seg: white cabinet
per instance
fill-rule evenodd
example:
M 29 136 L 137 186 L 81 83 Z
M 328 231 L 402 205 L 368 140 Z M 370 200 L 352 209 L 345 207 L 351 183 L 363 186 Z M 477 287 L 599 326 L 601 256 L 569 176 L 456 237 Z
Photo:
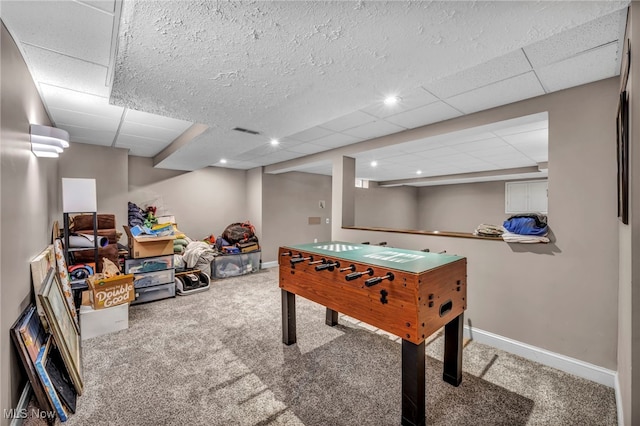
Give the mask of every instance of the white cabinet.
M 505 182 L 505 213 L 509 214 L 526 213 L 535 213 L 537 212 L 546 214 L 548 211 L 548 180 L 539 180 L 535 181 Z

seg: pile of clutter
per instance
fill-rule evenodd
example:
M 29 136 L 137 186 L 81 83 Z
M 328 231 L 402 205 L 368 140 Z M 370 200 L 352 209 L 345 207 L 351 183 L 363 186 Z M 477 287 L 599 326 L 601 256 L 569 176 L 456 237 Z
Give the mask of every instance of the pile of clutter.
M 502 226 L 483 224 L 479 225 L 474 231 L 474 235 L 486 237 L 501 238 L 506 242 L 513 243 L 550 243 L 548 236 L 549 230 L 546 216 L 539 213 L 514 214 L 504 221 Z

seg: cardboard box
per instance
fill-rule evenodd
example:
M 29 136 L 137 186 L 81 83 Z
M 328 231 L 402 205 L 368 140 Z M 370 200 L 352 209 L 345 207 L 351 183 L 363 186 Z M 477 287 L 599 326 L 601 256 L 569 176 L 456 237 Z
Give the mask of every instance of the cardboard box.
M 96 310 L 91 307 L 84 304 L 80 306 L 80 318 L 81 340 L 85 340 L 102 335 L 126 329 L 128 329 L 128 321 L 129 303 L 123 304 L 108 308 Z
M 162 237 L 152 236 L 142 236 L 134 237 L 131 232 L 128 226 L 123 226 L 128 238 L 128 242 L 129 254 L 131 258 L 139 258 L 159 256 L 172 254 L 174 253 L 173 242 L 175 240 L 175 236 L 166 236 Z
M 111 307 L 122 304 L 129 303 L 135 299 L 134 282 L 134 274 L 120 275 L 110 278 L 98 278 L 94 275 L 87 279 L 89 287 L 89 294 L 93 309 L 98 310 Z

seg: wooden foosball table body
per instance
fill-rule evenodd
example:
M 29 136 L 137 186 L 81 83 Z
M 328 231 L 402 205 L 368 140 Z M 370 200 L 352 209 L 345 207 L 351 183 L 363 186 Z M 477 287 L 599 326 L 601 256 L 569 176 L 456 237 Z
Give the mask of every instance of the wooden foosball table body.
M 445 345 L 444 380 L 456 386 L 461 382 L 463 312 L 466 308 L 466 257 L 341 242 L 327 242 L 280 247 L 279 252 L 279 285 L 282 290 L 283 342 L 290 345 L 296 342 L 295 312 L 295 294 L 327 307 L 326 324 L 332 326 L 337 324 L 339 312 L 403 338 L 403 382 L 402 425 L 417 425 L 425 423 L 424 398 L 424 340 L 438 330 L 445 326 Z

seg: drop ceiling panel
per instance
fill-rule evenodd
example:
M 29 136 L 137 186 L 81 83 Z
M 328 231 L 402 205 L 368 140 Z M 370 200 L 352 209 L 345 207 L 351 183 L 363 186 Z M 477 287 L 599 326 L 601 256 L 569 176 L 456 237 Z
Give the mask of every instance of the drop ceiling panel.
M 120 131 L 120 134 L 135 135 L 143 135 L 148 138 L 161 140 L 171 142 L 182 134 L 183 130 L 177 129 L 170 129 L 140 124 L 125 120 L 122 124 Z
M 125 108 L 108 104 L 108 98 L 88 94 L 45 84 L 40 84 L 41 93 L 48 107 L 62 109 L 112 118 L 120 120 Z
M 159 139 L 152 138 L 134 135 L 125 134 L 119 133 L 115 146 L 118 147 L 138 147 L 151 146 L 159 150 L 164 148 L 169 145 L 171 141 L 167 141 Z
M 333 133 L 333 131 L 319 127 L 313 127 L 306 130 L 289 136 L 293 139 L 298 140 L 302 142 L 309 142 L 322 137 L 329 135 Z
M 444 99 L 512 77 L 519 75 L 531 70 L 531 67 L 521 48 L 513 52 L 468 69 L 448 77 L 443 78 L 425 86 L 430 92 L 442 99 Z
M 592 21 L 528 46 L 524 48 L 528 58 L 534 67 L 537 68 L 563 60 L 584 51 L 609 43 L 618 39 L 621 32 L 621 24 L 626 20 L 626 9 L 621 10 L 607 15 Z
M 428 105 L 387 117 L 385 120 L 402 127 L 410 129 L 456 117 L 461 116 L 461 112 L 443 102 L 439 101 Z
M 283 150 L 280 146 L 271 146 L 268 142 L 257 147 L 243 153 L 239 154 L 234 157 L 242 161 L 247 161 L 260 162 L 261 157 Z
M 487 149 L 502 148 L 508 146 L 506 142 L 500 138 L 494 136 L 494 138 L 463 143 L 454 145 L 453 148 L 454 149 L 461 152 L 470 153 L 487 150 Z
M 74 142 L 86 143 L 96 145 L 111 146 L 115 137 L 116 133 L 115 131 L 109 131 L 90 129 L 68 125 L 58 125 L 57 127 L 61 128 L 69 132 L 71 141 Z
M 356 111 L 354 112 L 335 119 L 328 122 L 322 123 L 320 126 L 325 129 L 328 129 L 335 132 L 339 132 L 368 123 L 375 121 L 375 117 L 361 111 Z
M 452 134 L 439 135 L 434 139 L 443 146 L 450 146 L 450 147 L 471 142 L 495 138 L 495 136 L 493 133 L 476 129 L 467 129 L 465 130 L 459 131 Z
M 545 93 L 538 80 L 533 72 L 528 73 L 508 79 L 477 89 L 446 99 L 446 102 L 461 111 L 467 114 L 541 95 Z
M 344 131 L 343 133 L 363 139 L 369 139 L 383 136 L 403 131 L 405 128 L 388 122 L 383 120 L 379 120 Z
M 264 165 L 288 160 L 299 157 L 298 153 L 288 151 L 280 150 L 282 151 L 273 152 L 269 154 L 262 156 L 254 161 L 258 163 Z
M 115 11 L 115 0 L 77 0 L 81 3 L 84 3 L 110 13 L 114 13 Z
M 416 153 L 418 156 L 430 159 L 440 159 L 440 158 L 458 154 L 460 152 L 452 148 L 446 147 L 439 147 L 437 148 L 431 149 Z
M 22 2 L 14 1 L 2 1 L 2 18 L 7 24 L 8 28 L 16 33 L 21 42 L 40 47 L 76 58 L 107 66 L 109 62 L 113 16 L 81 3 L 69 1 L 29 1 L 31 8 L 23 7 Z M 33 13 L 32 7 L 37 9 L 37 13 Z
M 105 85 L 107 74 L 107 68 L 103 66 L 90 63 L 46 50 L 31 46 L 25 45 L 24 49 L 30 67 L 33 71 L 35 79 L 40 82 L 73 90 L 107 98 L 110 90 Z
M 243 169 L 245 170 L 254 168 L 259 167 L 262 165 L 254 162 L 238 161 L 229 161 L 225 164 L 218 163 L 214 164 L 217 167 L 223 167 L 235 169 Z
M 534 122 L 520 125 L 510 126 L 512 127 L 498 129 L 493 131 L 494 134 L 500 136 L 506 136 L 515 134 L 520 133 L 532 132 L 533 131 L 546 129 L 548 133 L 548 120 L 544 120 L 536 121 Z
M 580 85 L 614 76 L 618 74 L 616 67 L 616 60 L 618 53 L 618 46 L 615 42 L 611 44 L 583 53 L 569 59 L 559 62 L 553 64 L 537 70 L 540 80 L 548 91 L 554 91 Z M 575 70 L 580 70 L 580 72 L 575 72 Z
M 533 143 L 539 144 L 541 146 L 548 146 L 548 131 L 545 127 L 545 129 L 530 131 L 531 132 L 520 133 L 509 135 L 503 136 L 502 139 L 512 145 L 518 147 L 519 145 Z
M 330 149 L 339 147 L 351 144 L 360 141 L 361 139 L 356 137 L 341 133 L 336 133 L 314 140 L 313 144 L 325 147 L 326 149 Z
M 305 143 L 288 148 L 289 151 L 298 153 L 302 155 L 308 155 L 328 150 L 326 147 L 317 145 L 310 143 Z
M 86 128 L 116 132 L 120 123 L 120 119 L 116 117 L 107 117 L 81 113 L 67 110 L 49 107 L 49 111 L 54 122 L 58 125 L 63 124 Z
M 126 115 L 126 123 L 134 123 L 166 129 L 173 130 L 181 134 L 193 124 L 191 122 L 162 116 L 134 110 L 128 108 Z
M 373 104 L 361 110 L 366 113 L 378 118 L 384 118 L 408 110 L 417 108 L 438 101 L 439 99 L 422 87 L 418 87 L 407 91 L 399 91 L 388 94 L 400 97 L 400 101 L 393 105 L 384 105 L 384 98 L 382 97 Z

